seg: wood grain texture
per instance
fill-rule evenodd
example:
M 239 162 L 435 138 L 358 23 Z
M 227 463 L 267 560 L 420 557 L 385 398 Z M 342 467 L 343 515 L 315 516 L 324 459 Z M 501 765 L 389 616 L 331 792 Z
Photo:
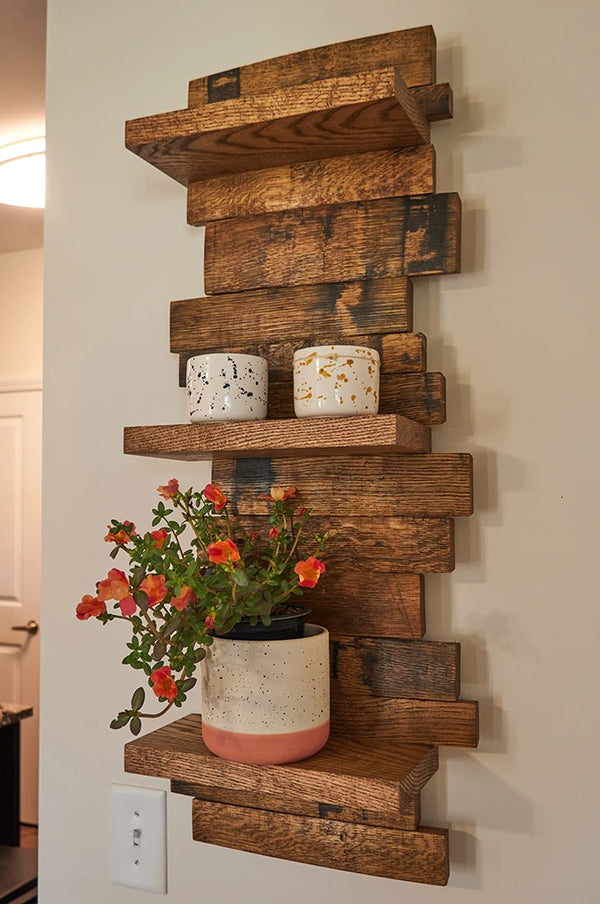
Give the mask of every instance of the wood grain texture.
M 424 828 L 417 832 L 406 832 L 390 829 L 294 815 L 194 800 L 192 806 L 193 835 L 194 840 L 285 859 L 371 875 L 439 885 L 446 885 L 448 876 L 447 833 L 442 830 Z
M 411 88 L 411 93 L 420 106 L 423 113 L 430 122 L 445 120 L 453 118 L 453 94 L 451 86 L 447 83 L 439 83 L 439 84 L 416 86 Z
M 327 283 L 288 288 L 267 289 L 231 295 L 221 295 L 218 300 L 208 297 L 171 302 L 170 329 L 170 349 L 177 353 L 191 352 L 200 348 L 227 348 L 238 344 L 249 345 L 257 342 L 259 336 L 261 343 L 276 343 L 282 340 L 282 323 L 285 323 L 285 338 L 304 337 L 308 335 L 338 336 L 338 340 L 358 334 L 381 334 L 412 331 L 413 289 L 411 279 L 371 279 L 334 283 Z M 248 315 L 241 319 L 240 310 Z
M 428 428 L 397 415 L 381 415 L 368 417 L 334 418 L 313 418 L 196 424 L 126 427 L 124 431 L 124 453 L 180 460 L 207 460 L 223 458 L 264 457 L 295 457 L 300 451 L 303 456 L 323 456 L 342 448 L 352 453 L 417 453 L 430 451 L 430 434 Z
M 435 701 L 456 701 L 460 693 L 460 644 L 397 639 L 341 636 L 331 643 L 331 670 L 338 694 L 350 697 L 399 697 Z
M 328 45 L 281 56 L 189 81 L 188 102 L 190 107 L 201 106 L 209 102 L 209 84 L 212 89 L 213 102 L 220 100 L 222 95 L 228 93 L 235 98 L 256 95 L 314 80 L 316 75 L 322 78 L 332 78 L 355 73 L 359 71 L 394 65 L 398 69 L 407 85 L 424 86 L 435 82 L 436 40 L 432 26 L 422 26 Z
M 432 145 L 405 149 L 393 149 L 314 161 L 231 175 L 189 183 L 187 197 L 187 221 L 189 225 L 200 226 L 208 222 L 292 209 L 318 207 L 323 205 L 418 194 L 429 194 L 435 192 L 435 153 Z
M 324 818 L 343 822 L 360 823 L 391 828 L 414 830 L 420 821 L 420 799 L 418 795 L 402 803 L 402 810 L 395 813 L 374 811 L 367 808 L 346 807 L 330 803 L 292 798 L 282 790 L 281 794 L 272 794 L 250 790 L 238 791 L 206 784 L 181 782 L 171 782 L 171 790 L 175 793 L 183 794 L 201 800 L 237 805 L 275 812 Z
M 358 516 L 368 512 L 370 516 L 430 515 L 447 516 L 466 516 L 472 513 L 472 457 L 465 453 L 451 453 L 386 457 L 380 456 L 349 456 L 334 453 L 322 460 L 296 458 L 292 460 L 250 459 L 217 462 L 213 464 L 212 480 L 222 488 L 229 500 L 228 510 L 236 514 L 267 514 L 268 503 L 260 494 L 269 494 L 271 486 L 296 486 L 298 502 L 311 508 L 315 515 Z
M 451 572 L 454 568 L 454 541 L 453 520 L 449 518 L 409 517 L 343 517 L 326 516 L 311 518 L 311 532 L 322 533 L 328 530 L 329 536 L 324 561 L 335 563 L 336 568 L 346 568 L 355 575 L 361 570 L 365 573 L 378 572 L 428 573 L 437 572 Z M 241 516 L 239 521 L 250 532 L 262 533 L 266 516 Z M 324 574 L 319 583 L 329 584 Z
M 311 608 L 310 620 L 316 623 L 327 626 L 332 639 L 350 633 L 359 635 L 406 638 L 421 638 L 425 632 L 425 613 L 423 583 L 423 575 L 413 574 L 367 572 L 338 565 L 333 561 L 327 564 L 327 580 L 322 581 L 303 599 Z
M 430 372 L 421 374 L 381 374 L 380 382 L 379 413 L 383 415 L 398 414 L 422 425 L 434 425 L 443 423 L 446 418 L 446 386 L 443 374 Z M 289 380 L 282 382 L 276 380 L 269 383 L 268 416 L 274 419 L 294 418 L 293 385 Z
M 332 737 L 325 748 L 314 756 L 297 763 L 273 766 L 250 766 L 221 759 L 208 751 L 201 738 L 201 716 L 189 715 L 125 745 L 125 771 L 190 783 L 200 783 L 242 792 L 247 791 L 280 795 L 283 788 L 291 799 L 312 801 L 352 808 L 365 807 L 372 810 L 396 814 L 400 808 L 402 795 L 412 798 L 416 796 L 438 768 L 438 751 L 431 746 L 416 744 L 392 746 L 354 742 L 351 738 L 340 740 Z
M 379 352 L 381 363 L 381 372 L 385 375 L 392 373 L 420 373 L 426 370 L 426 336 L 418 333 L 391 333 L 386 335 L 368 334 L 345 336 L 342 344 L 374 348 Z M 332 335 L 312 335 L 301 338 L 242 346 L 228 343 L 226 347 L 228 352 L 256 355 L 263 357 L 268 361 L 270 378 L 274 382 L 293 381 L 293 356 L 296 349 L 318 346 L 340 344 L 339 338 Z M 215 347 L 201 347 L 179 356 L 179 385 L 186 386 L 187 359 L 199 354 L 205 354 L 222 350 Z M 305 329 L 310 329 L 312 324 L 307 324 Z
M 324 158 L 429 143 L 429 123 L 394 66 L 274 90 L 266 94 L 245 97 L 131 120 L 126 123 L 125 143 L 127 148 L 182 184 L 225 175 Z
M 392 698 L 375 698 L 365 699 L 355 695 L 349 696 L 342 685 L 334 681 L 332 685 L 331 714 L 332 732 L 341 737 L 346 736 L 367 741 L 374 736 L 386 744 L 427 743 L 439 746 L 477 747 L 479 735 L 478 702 L 461 700 L 453 702 L 432 701 Z
M 205 232 L 204 275 L 206 293 L 210 295 L 277 286 L 289 286 L 377 277 L 416 276 L 459 272 L 461 204 L 457 193 L 449 193 L 376 200 L 267 214 L 207 224 Z

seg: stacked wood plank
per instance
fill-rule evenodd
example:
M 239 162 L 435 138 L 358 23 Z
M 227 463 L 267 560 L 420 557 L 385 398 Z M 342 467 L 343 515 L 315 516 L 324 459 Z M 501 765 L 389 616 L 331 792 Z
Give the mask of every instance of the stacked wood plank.
M 314 620 L 328 627 L 332 638 L 332 738 L 324 750 L 304 762 L 270 767 L 243 766 L 215 758 L 200 741 L 200 718 L 193 715 L 126 745 L 126 770 L 170 779 L 174 791 L 193 796 L 193 836 L 197 840 L 318 865 L 433 884 L 445 884 L 448 876 L 447 832 L 420 826 L 419 791 L 438 767 L 438 745 L 475 747 L 478 739 L 477 703 L 460 699 L 460 644 L 425 641 L 424 574 L 454 569 L 453 519 L 472 512 L 472 462 L 468 454 L 431 454 L 430 427 L 446 420 L 444 375 L 427 371 L 425 336 L 412 332 L 413 277 L 459 272 L 461 199 L 455 193 L 435 194 L 435 154 L 429 139 L 429 123 L 453 115 L 450 86 L 435 84 L 435 36 L 428 26 L 344 43 L 271 60 L 190 82 L 188 108 L 127 123 L 126 146 L 188 188 L 188 222 L 205 226 L 205 296 L 171 303 L 171 350 L 179 356 L 181 386 L 189 356 L 222 349 L 266 356 L 270 373 L 268 420 L 261 422 L 130 427 L 125 429 L 125 452 L 175 459 L 213 459 L 213 480 L 225 490 L 234 512 L 249 526 L 266 517 L 267 508 L 259 496 L 275 484 L 296 486 L 301 499 L 313 507 L 313 525 L 331 530 L 326 575 L 310 597 Z M 291 362 L 297 347 L 336 343 L 377 347 L 382 361 L 380 414 L 374 417 L 294 419 Z

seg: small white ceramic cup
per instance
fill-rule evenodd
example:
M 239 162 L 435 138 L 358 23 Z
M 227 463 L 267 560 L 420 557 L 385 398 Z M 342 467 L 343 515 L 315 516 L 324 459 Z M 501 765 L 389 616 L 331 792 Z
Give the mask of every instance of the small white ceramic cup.
M 377 414 L 379 405 L 379 383 L 380 357 L 375 349 L 351 346 L 332 345 L 299 349 L 294 354 L 294 404 L 296 417 L 371 415 Z
M 186 379 L 190 421 L 194 423 L 203 422 L 256 420 L 267 418 L 268 380 L 268 364 L 265 358 L 242 354 L 212 353 L 190 357 L 187 362 Z

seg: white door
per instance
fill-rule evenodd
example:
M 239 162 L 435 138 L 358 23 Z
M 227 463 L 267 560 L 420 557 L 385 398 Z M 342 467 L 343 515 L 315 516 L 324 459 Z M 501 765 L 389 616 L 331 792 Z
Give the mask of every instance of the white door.
M 34 716 L 21 722 L 21 821 L 37 823 L 39 692 L 39 634 L 15 629 L 40 622 L 41 520 L 41 448 L 42 390 L 22 391 L 3 391 L 0 387 L 0 702 L 15 702 L 34 706 Z

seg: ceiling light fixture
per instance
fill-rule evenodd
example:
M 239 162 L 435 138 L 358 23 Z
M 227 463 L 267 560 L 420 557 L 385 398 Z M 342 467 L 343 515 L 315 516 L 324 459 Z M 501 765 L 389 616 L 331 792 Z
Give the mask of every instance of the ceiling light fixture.
M 41 208 L 45 207 L 45 137 L 41 137 L 13 143 L 0 148 L 0 204 L 24 207 Z

